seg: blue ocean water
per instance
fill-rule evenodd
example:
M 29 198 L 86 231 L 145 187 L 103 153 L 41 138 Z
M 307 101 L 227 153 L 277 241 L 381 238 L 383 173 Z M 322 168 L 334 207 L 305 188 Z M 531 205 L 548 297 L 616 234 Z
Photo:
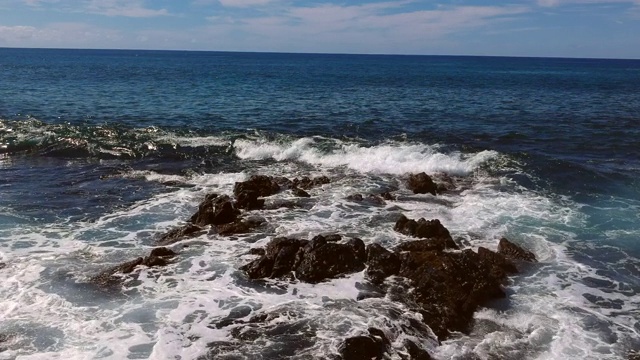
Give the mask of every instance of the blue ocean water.
M 249 305 L 257 312 L 291 307 L 312 324 L 318 338 L 292 355 L 281 349 L 293 346 L 280 337 L 266 338 L 255 346 L 244 344 L 242 355 L 248 358 L 311 358 L 336 351 L 337 340 L 392 320 L 383 310 L 395 308 L 392 300 L 355 300 L 362 274 L 315 286 L 299 284 L 284 294 L 268 293 L 242 281 L 238 267 L 247 262 L 246 251 L 278 235 L 309 237 L 319 233 L 341 232 L 390 246 L 403 239 L 392 231 L 394 219 L 401 213 L 414 217 L 439 218 L 465 246 L 494 248 L 504 235 L 537 253 L 541 265 L 512 279 L 509 303 L 479 311 L 474 330 L 435 346 L 423 338 L 424 347 L 437 359 L 621 359 L 640 347 L 640 96 L 640 60 L 424 56 L 343 55 L 91 50 L 0 49 L 0 264 L 0 358 L 195 358 L 206 354 L 210 343 L 230 340 L 229 329 L 210 329 L 207 324 L 230 313 L 234 306 Z M 184 249 L 178 264 L 168 270 L 143 270 L 127 286 L 128 296 L 119 299 L 86 291 L 86 278 L 117 262 L 140 255 L 159 234 L 187 219 L 207 192 L 230 192 L 234 182 L 256 173 L 288 176 L 327 174 L 333 182 L 312 194 L 316 202 L 304 211 L 265 211 L 261 214 L 273 225 L 262 233 L 229 240 L 206 234 Z M 408 193 L 402 181 L 408 174 L 423 171 L 455 176 L 462 191 L 435 199 Z M 345 196 L 378 189 L 398 191 L 400 200 L 382 208 L 353 204 Z M 344 305 L 329 316 L 318 309 L 329 306 L 325 297 Z M 400 345 L 406 334 L 390 332 Z M 393 357 L 405 351 L 397 344 Z

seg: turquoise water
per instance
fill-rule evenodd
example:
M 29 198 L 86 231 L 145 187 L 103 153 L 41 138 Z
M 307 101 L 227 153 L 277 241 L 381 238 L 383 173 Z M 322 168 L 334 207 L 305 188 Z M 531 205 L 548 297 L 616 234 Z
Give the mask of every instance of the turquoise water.
M 386 310 L 400 306 L 384 300 L 356 301 L 355 284 L 364 281 L 361 274 L 314 286 L 295 283 L 283 294 L 266 293 L 243 281 L 238 267 L 250 260 L 243 253 L 277 235 L 311 237 L 316 233 L 337 232 L 360 236 L 365 241 L 392 245 L 404 239 L 391 230 L 395 216 L 439 218 L 464 245 L 496 247 L 498 238 L 506 236 L 536 252 L 541 264 L 512 279 L 509 306 L 497 305 L 478 312 L 475 331 L 455 337 L 438 347 L 423 339 L 423 345 L 437 358 L 575 359 L 618 359 L 639 348 L 640 262 L 640 60 L 612 60 L 422 56 L 389 56 L 136 51 L 0 49 L 0 262 L 7 264 L 0 272 L 0 331 L 13 334 L 0 358 L 50 358 L 57 355 L 72 358 L 195 358 L 206 353 L 208 343 L 230 339 L 229 329 L 211 329 L 205 325 L 228 314 L 234 306 L 251 305 L 256 313 L 291 307 L 316 328 L 315 345 L 300 350 L 301 359 L 335 351 L 339 339 L 390 319 Z M 289 176 L 328 174 L 333 183 L 312 194 L 314 201 L 301 211 L 261 211 L 271 226 L 262 232 L 232 240 L 205 235 L 183 250 L 177 264 L 164 270 L 141 270 L 126 286 L 127 298 L 115 298 L 87 291 L 86 278 L 108 266 L 143 253 L 160 233 L 188 218 L 206 192 L 230 192 L 233 184 L 255 173 Z M 445 173 L 458 178 L 462 192 L 437 198 L 409 194 L 402 181 L 410 172 Z M 380 207 L 351 203 L 345 196 L 381 189 L 399 192 L 399 200 Z M 286 357 L 276 349 L 293 345 L 280 338 L 264 338 L 262 345 L 245 346 L 246 358 Z M 323 295 L 345 305 L 328 316 Z M 400 345 L 403 333 L 390 331 Z

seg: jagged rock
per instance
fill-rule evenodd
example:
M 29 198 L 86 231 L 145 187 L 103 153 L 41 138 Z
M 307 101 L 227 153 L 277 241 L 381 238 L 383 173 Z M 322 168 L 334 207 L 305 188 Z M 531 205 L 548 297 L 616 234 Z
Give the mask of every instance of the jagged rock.
M 240 209 L 253 210 L 258 210 L 264 208 L 265 200 L 257 198 L 259 197 L 258 192 L 250 190 L 246 190 L 241 192 L 236 195 L 236 200 L 235 204 L 236 208 Z
M 419 347 L 417 344 L 410 340 L 406 339 L 404 342 L 405 347 L 407 350 L 409 354 L 409 360 L 430 360 L 432 359 L 428 352 Z
M 386 353 L 390 345 L 389 341 L 381 330 L 373 328 L 369 328 L 369 335 L 363 335 L 351 337 L 344 340 L 342 344 L 338 347 L 338 351 L 344 360 L 370 360 L 374 359 L 379 360 L 384 359 Z
M 341 240 L 342 240 L 342 236 L 339 234 L 325 234 L 327 235 L 322 235 L 327 242 L 337 242 Z
M 416 194 L 424 194 L 429 193 L 436 196 L 437 190 L 437 185 L 433 181 L 430 176 L 423 172 L 418 174 L 410 174 L 407 183 L 407 187 L 411 190 Z
M 250 278 L 275 278 L 289 275 L 293 271 L 299 280 L 312 283 L 316 283 L 331 278 L 363 270 L 366 257 L 364 243 L 359 239 L 351 239 L 345 244 L 333 242 L 328 242 L 324 236 L 318 235 L 310 241 L 285 238 L 275 238 L 267 245 L 263 256 L 245 265 L 241 269 L 245 271 Z
M 501 238 L 499 242 L 498 249 L 498 253 L 503 255 L 506 257 L 517 260 L 522 260 L 530 262 L 537 262 L 535 255 L 531 252 L 511 242 L 505 238 Z
M 293 181 L 285 177 L 277 177 L 273 179 L 280 187 L 282 189 L 292 189 L 294 186 L 295 188 Z
M 401 264 L 399 275 L 412 280 L 414 287 L 413 293 L 414 301 L 420 305 L 424 320 L 440 339 L 444 339 L 451 331 L 466 331 L 472 319 L 473 314 L 476 309 L 493 299 L 502 298 L 505 294 L 500 285 L 505 281 L 504 271 L 496 270 L 495 265 L 471 250 L 452 253 L 439 251 L 408 251 L 400 254 Z
M 387 277 L 398 274 L 401 265 L 400 260 L 397 255 L 389 251 L 375 242 L 374 244 L 368 245 L 366 249 L 367 257 L 367 265 L 366 276 L 374 283 L 380 283 Z
M 242 234 L 250 232 L 264 223 L 264 221 L 260 219 L 249 219 L 247 220 L 237 220 L 231 223 L 216 226 L 216 229 L 219 235 L 226 236 L 237 234 Z
M 509 259 L 502 255 L 492 251 L 483 247 L 478 247 L 478 253 L 479 257 L 484 261 L 492 265 L 492 271 L 494 272 L 492 275 L 498 278 L 505 278 L 509 274 L 514 274 L 518 273 L 518 269 L 516 267 Z
M 234 188 L 234 195 L 239 196 L 237 195 L 245 191 L 253 191 L 257 193 L 259 197 L 264 197 L 273 195 L 280 191 L 280 187 L 273 177 L 268 176 L 264 175 L 252 175 L 247 181 L 241 182 L 236 182 Z
M 297 187 L 291 187 L 291 190 L 294 195 L 300 197 L 310 197 L 311 195 L 305 191 Z
M 363 195 L 359 194 L 354 194 L 346 197 L 346 199 L 352 201 L 357 202 L 361 202 L 365 201 L 368 203 L 375 205 L 383 205 L 385 204 L 385 200 L 382 195 L 370 194 L 365 197 Z
M 150 267 L 164 266 L 168 264 L 170 258 L 176 255 L 176 253 L 169 249 L 164 247 L 160 247 L 152 250 L 148 256 L 144 257 L 139 257 L 133 260 L 129 261 L 108 269 L 89 279 L 90 282 L 103 287 L 107 287 L 115 285 L 119 283 L 119 278 L 115 276 L 117 273 L 126 274 L 131 273 L 137 266 L 142 265 Z
M 320 282 L 324 280 L 351 273 L 361 271 L 365 268 L 364 262 L 365 258 L 364 251 L 364 243 L 359 239 L 352 239 L 346 244 L 332 243 L 328 243 L 325 238 L 319 235 L 309 242 L 305 247 L 301 248 L 297 256 L 295 267 L 296 278 L 306 282 L 313 283 Z
M 208 194 L 198 207 L 198 211 L 188 220 L 197 226 L 218 225 L 227 224 L 236 220 L 240 212 L 233 205 L 229 196 L 225 195 L 219 196 L 216 194 Z
M 447 249 L 453 249 L 457 250 L 459 249 L 458 245 L 454 242 L 452 238 L 440 237 L 438 238 L 432 238 L 423 240 L 419 240 L 403 242 L 394 249 L 397 251 L 441 251 Z
M 250 248 L 248 252 L 249 255 L 255 255 L 264 256 L 265 254 L 265 249 L 261 248 Z
M 396 200 L 396 197 L 394 195 L 389 192 L 384 192 L 378 195 L 384 199 L 384 200 L 391 201 Z
M 0 270 L 6 267 L 6 264 L 1 262 L 0 263 Z
M 159 240 L 157 241 L 157 245 L 166 246 L 177 242 L 183 239 L 196 236 L 205 231 L 199 226 L 187 222 L 187 224 L 181 227 L 171 230 L 165 234 L 161 236 Z
M 434 175 L 434 177 L 436 180 L 437 189 L 436 190 L 438 194 L 444 193 L 448 191 L 454 190 L 456 187 L 455 180 L 449 175 L 445 173 L 439 173 Z
M 330 179 L 328 177 L 324 176 L 320 176 L 312 179 L 308 177 L 304 177 L 300 179 L 296 178 L 293 181 L 293 185 L 302 189 L 307 190 L 308 190 L 314 187 L 330 183 Z
M 264 278 L 277 278 L 289 274 L 292 270 L 296 260 L 296 255 L 301 247 L 307 244 L 308 241 L 281 237 L 272 239 L 266 247 L 264 255 L 260 258 L 253 261 L 241 267 L 242 270 L 246 272 L 249 277 L 253 279 Z
M 438 219 L 428 220 L 421 218 L 417 221 L 410 219 L 403 215 L 401 215 L 400 219 L 396 222 L 394 230 L 403 234 L 420 238 L 429 238 L 434 239 L 441 238 L 447 240 L 447 243 L 455 245 L 448 230 L 442 225 Z M 457 248 L 457 244 L 455 247 L 449 246 L 450 247 Z

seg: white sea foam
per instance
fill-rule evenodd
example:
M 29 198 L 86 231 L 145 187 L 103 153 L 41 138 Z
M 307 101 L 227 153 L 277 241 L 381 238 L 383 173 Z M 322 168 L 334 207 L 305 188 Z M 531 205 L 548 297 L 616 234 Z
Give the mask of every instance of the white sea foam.
M 475 315 L 480 325 L 471 334 L 447 341 L 440 347 L 424 337 L 421 343 L 440 360 L 474 354 L 485 360 L 497 356 L 522 359 L 615 358 L 626 350 L 640 303 L 637 296 L 585 286 L 582 280 L 587 276 L 604 281 L 610 280 L 590 266 L 576 262 L 567 254 L 567 247 L 586 221 L 578 205 L 559 197 L 552 197 L 521 188 L 506 179 L 493 178 L 475 170 L 500 156 L 492 151 L 468 155 L 439 153 L 438 148 L 425 145 L 387 144 L 370 147 L 334 142 L 332 151 L 321 152 L 317 143 L 328 139 L 307 138 L 283 145 L 274 142 L 236 141 L 234 146 L 241 159 L 275 159 L 280 163 L 250 171 L 292 177 L 309 174 L 307 164 L 317 165 L 316 174 L 332 174 L 332 183 L 309 190 L 312 196 L 303 208 L 256 211 L 271 225 L 255 234 L 226 238 L 206 234 L 172 247 L 181 253 L 168 267 L 155 269 L 140 267 L 127 279 L 125 296 L 118 297 L 98 292 L 87 298 L 83 280 L 107 267 L 145 254 L 157 235 L 187 219 L 207 192 L 231 194 L 234 182 L 247 179 L 247 172 L 168 177 L 152 172 L 133 172 L 127 175 L 158 182 L 177 181 L 193 185 L 147 199 L 105 215 L 94 221 L 59 224 L 47 227 L 33 226 L 1 233 L 0 257 L 8 266 L 0 271 L 0 315 L 20 337 L 0 357 L 32 359 L 57 358 L 73 359 L 94 358 L 118 359 L 130 357 L 157 359 L 181 357 L 190 359 L 206 353 L 210 342 L 233 340 L 229 331 L 236 325 L 218 328 L 214 325 L 240 306 L 252 309 L 243 319 L 259 314 L 278 314 L 266 326 L 299 322 L 311 326 L 316 335 L 315 344 L 301 350 L 301 354 L 311 356 L 335 352 L 342 338 L 367 332 L 369 326 L 385 329 L 395 350 L 402 350 L 404 340 L 413 336 L 402 331 L 399 325 L 420 317 L 388 298 L 356 301 L 363 272 L 320 284 L 268 282 L 264 284 L 246 282 L 238 268 L 254 258 L 246 254 L 249 248 L 263 246 L 276 236 L 311 237 L 320 233 L 339 233 L 392 247 L 407 238 L 391 230 L 398 216 L 439 218 L 457 240 L 471 247 L 486 246 L 494 249 L 502 235 L 535 251 L 541 265 L 514 278 L 508 290 L 510 306 L 485 309 Z M 459 175 L 470 175 L 461 192 L 437 196 L 412 194 L 392 175 L 418 171 L 445 171 Z M 398 199 L 382 205 L 346 200 L 347 195 L 380 191 L 397 188 Z M 255 343 L 243 343 L 242 352 L 276 351 L 278 340 L 263 338 Z M 598 307 L 583 296 L 585 292 L 617 304 L 618 308 Z M 28 327 L 43 327 L 44 345 L 39 345 Z M 286 190 L 274 198 L 295 199 Z M 346 167 L 355 171 L 346 175 L 335 168 Z M 402 315 L 390 321 L 390 313 Z
M 422 144 L 409 144 L 387 143 L 370 147 L 366 147 L 356 144 L 351 144 L 336 142 L 337 148 L 327 153 L 317 149 L 314 138 L 302 138 L 289 143 L 283 143 L 261 140 L 236 140 L 234 144 L 237 155 L 243 159 L 273 159 L 278 161 L 293 160 L 330 168 L 344 166 L 357 171 L 365 173 L 403 174 L 424 171 L 429 173 L 444 172 L 453 175 L 469 175 L 480 165 L 499 156 L 496 151 L 483 151 L 473 154 L 452 153 L 446 154 L 438 152 L 438 147 Z

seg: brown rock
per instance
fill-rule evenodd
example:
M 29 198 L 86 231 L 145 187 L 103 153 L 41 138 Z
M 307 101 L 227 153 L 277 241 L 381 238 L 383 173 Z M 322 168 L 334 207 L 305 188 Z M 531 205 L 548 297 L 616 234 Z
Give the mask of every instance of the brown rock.
M 264 175 L 253 175 L 247 181 L 241 182 L 236 182 L 234 188 L 234 195 L 239 196 L 237 195 L 245 191 L 253 191 L 257 193 L 259 197 L 264 197 L 273 195 L 280 191 L 280 187 L 273 177 L 268 176 Z
M 437 190 L 437 186 L 430 177 L 426 173 L 422 172 L 423 173 L 409 175 L 407 183 L 407 187 L 411 190 L 416 194 L 422 194 L 429 193 L 436 196 Z
M 521 260 L 529 262 L 537 262 L 535 255 L 531 252 L 511 242 L 507 238 L 502 238 L 499 242 L 498 249 L 498 253 L 503 255 L 506 257 L 517 260 Z

